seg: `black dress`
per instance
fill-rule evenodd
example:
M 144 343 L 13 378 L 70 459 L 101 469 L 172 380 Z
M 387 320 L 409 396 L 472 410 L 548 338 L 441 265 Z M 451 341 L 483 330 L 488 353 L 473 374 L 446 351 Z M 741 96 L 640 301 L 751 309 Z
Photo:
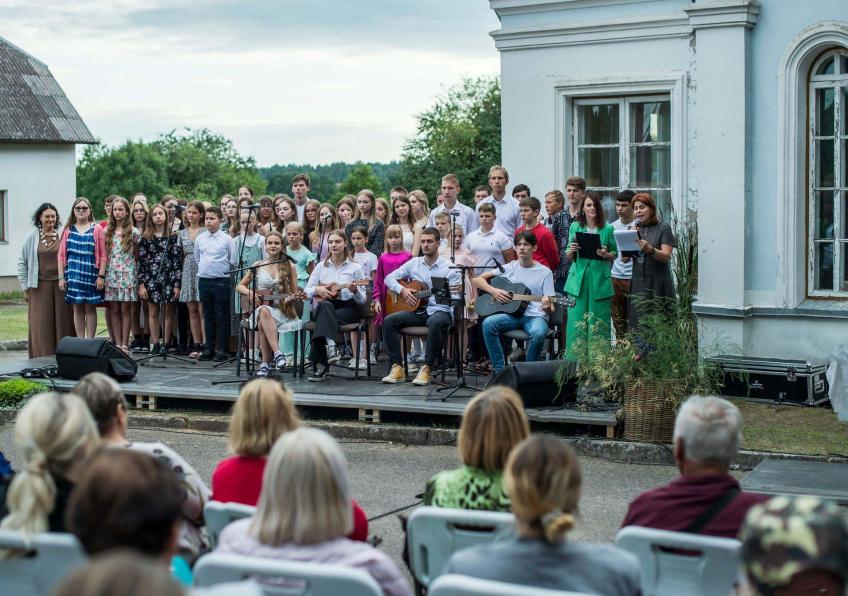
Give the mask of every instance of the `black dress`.
M 636 256 L 632 260 L 632 276 L 630 294 L 631 296 L 628 319 L 630 330 L 638 327 L 640 317 L 645 313 L 645 305 L 638 305 L 638 299 L 634 301 L 632 297 L 657 298 L 675 299 L 675 290 L 671 273 L 670 262 L 662 262 L 645 253 L 641 261 Z M 676 247 L 676 240 L 669 224 L 664 222 L 648 226 L 640 226 L 639 231 L 642 239 L 647 240 L 649 244 L 659 250 L 662 244 Z
M 139 245 L 137 275 L 139 284 L 144 284 L 148 294 L 148 301 L 155 303 L 175 303 L 179 300 L 174 294 L 174 288 L 179 288 L 181 283 L 183 254 L 179 238 L 175 235 L 169 238 L 153 236 L 149 239 L 142 238 Z M 167 249 L 168 253 L 163 259 L 163 255 Z M 160 277 L 160 267 L 163 267 Z
M 361 218 L 349 222 L 345 227 L 345 234 L 348 240 L 349 247 L 352 248 L 350 241 L 351 234 L 354 228 L 359 227 L 365 228 L 368 232 L 368 236 L 366 245 L 366 249 L 379 257 L 384 251 L 384 237 L 385 227 L 382 220 L 376 219 L 374 225 L 369 228 L 369 222 L 365 219 Z

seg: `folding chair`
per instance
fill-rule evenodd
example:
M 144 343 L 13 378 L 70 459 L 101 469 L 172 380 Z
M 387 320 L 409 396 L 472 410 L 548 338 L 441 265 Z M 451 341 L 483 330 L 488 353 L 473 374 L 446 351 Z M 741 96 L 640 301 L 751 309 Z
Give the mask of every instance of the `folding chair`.
M 255 507 L 237 503 L 227 503 L 215 501 L 209 501 L 204 508 L 204 517 L 206 524 L 206 529 L 210 542 L 210 546 L 214 548 L 217 545 L 220 534 L 225 527 L 231 523 L 238 520 L 250 517 L 255 514 L 256 508 Z
M 616 537 L 616 545 L 638 557 L 642 575 L 642 591 L 644 596 L 686 595 L 691 596 L 724 596 L 729 593 L 740 577 L 740 541 L 733 539 L 713 537 L 690 533 L 667 531 L 634 526 L 629 526 L 620 530 Z
M 200 557 L 194 569 L 194 582 L 196 586 L 205 587 L 223 583 L 243 581 L 251 578 L 258 581 L 265 594 L 297 594 L 305 596 L 341 595 L 348 596 L 382 596 L 383 592 L 376 580 L 363 570 L 345 566 L 270 559 L 229 554 L 212 553 Z
M 567 308 L 555 303 L 553 312 L 549 314 L 548 322 L 549 326 L 545 336 L 548 343 L 548 349 L 549 359 L 555 359 L 554 343 L 558 336 L 558 332 L 563 328 Z M 501 333 L 502 337 L 519 341 L 527 341 L 531 338 L 522 328 Z M 562 296 L 562 294 L 557 293 L 557 296 Z
M 428 596 L 513 596 L 517 594 L 524 596 L 589 596 L 583 593 L 560 591 L 481 579 L 454 574 L 441 575 L 433 581 L 428 590 Z
M 511 532 L 514 528 L 515 519 L 513 515 L 508 513 L 464 510 L 423 506 L 413 511 L 409 518 L 407 526 L 407 537 L 410 568 L 414 577 L 420 584 L 427 586 L 437 577 L 452 554 L 459 550 L 480 544 L 490 543 L 501 535 Z
M 68 574 L 86 563 L 87 559 L 82 547 L 73 535 L 65 533 L 42 533 L 27 537 L 15 530 L 0 530 L 0 548 L 26 551 L 27 556 L 13 558 L 0 561 L 0 594 L 12 596 L 38 596 L 51 594 L 60 581 Z

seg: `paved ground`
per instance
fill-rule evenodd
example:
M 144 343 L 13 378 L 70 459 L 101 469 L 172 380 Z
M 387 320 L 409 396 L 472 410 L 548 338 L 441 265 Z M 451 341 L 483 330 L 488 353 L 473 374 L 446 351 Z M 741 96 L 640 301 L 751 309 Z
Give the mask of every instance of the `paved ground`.
M 436 472 L 459 464 L 454 446 L 410 446 L 377 442 L 343 442 L 342 446 L 348 459 L 352 491 L 370 518 L 417 501 L 416 495 L 422 492 L 426 480 Z M 584 484 L 579 523 L 573 538 L 588 541 L 612 541 L 631 499 L 644 490 L 666 482 L 677 474 L 673 467 L 619 464 L 597 459 L 582 459 Z M 222 435 L 187 432 L 140 430 L 133 429 L 130 438 L 139 441 L 163 441 L 181 453 L 208 482 L 216 462 L 226 456 L 226 437 Z M 380 535 L 384 540 L 381 549 L 399 562 L 403 538 L 395 514 L 370 524 L 370 533 Z M 0 450 L 11 456 L 14 465 L 19 462 L 19 455 L 13 443 L 13 429 L 11 425 L 0 426 Z

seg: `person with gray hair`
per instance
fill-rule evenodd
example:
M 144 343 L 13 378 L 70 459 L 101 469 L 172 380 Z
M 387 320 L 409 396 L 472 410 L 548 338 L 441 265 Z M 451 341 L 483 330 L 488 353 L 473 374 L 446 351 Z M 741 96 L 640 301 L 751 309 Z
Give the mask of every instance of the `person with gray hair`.
M 722 537 L 735 538 L 749 508 L 766 500 L 765 496 L 742 492 L 738 482 L 729 472 L 741 444 L 742 417 L 736 406 L 721 397 L 693 395 L 684 402 L 676 417 L 673 436 L 674 456 L 680 476 L 667 485 L 650 490 L 637 497 L 630 505 L 621 527 L 632 525 Z
M 387 596 L 412 596 L 411 587 L 392 560 L 371 545 L 346 538 L 353 528 L 353 521 L 346 460 L 336 441 L 322 430 L 301 427 L 283 434 L 275 443 L 267 462 L 256 513 L 252 517 L 229 524 L 221 533 L 216 552 L 283 560 L 341 565 L 362 569 L 373 577 Z

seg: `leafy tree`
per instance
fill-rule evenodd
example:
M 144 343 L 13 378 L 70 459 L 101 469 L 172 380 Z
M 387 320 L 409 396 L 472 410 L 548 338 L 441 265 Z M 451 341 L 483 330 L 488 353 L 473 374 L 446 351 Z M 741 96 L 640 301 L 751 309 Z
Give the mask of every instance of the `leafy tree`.
M 494 77 L 466 78 L 462 83 L 450 89 L 436 101 L 435 105 L 417 116 L 418 123 L 416 134 L 404 144 L 400 169 L 395 178 L 409 189 L 421 188 L 430 196 L 440 188 L 441 177 L 447 173 L 457 174 L 462 188 L 461 199 L 465 202 L 471 202 L 474 187 L 487 181 L 489 167 L 501 162 L 501 93 L 499 79 Z
M 382 187 L 379 180 L 374 173 L 370 165 L 361 162 L 354 165 L 345 179 L 339 186 L 336 193 L 336 200 L 347 194 L 356 194 L 363 189 L 370 189 L 377 195 L 382 194 Z

